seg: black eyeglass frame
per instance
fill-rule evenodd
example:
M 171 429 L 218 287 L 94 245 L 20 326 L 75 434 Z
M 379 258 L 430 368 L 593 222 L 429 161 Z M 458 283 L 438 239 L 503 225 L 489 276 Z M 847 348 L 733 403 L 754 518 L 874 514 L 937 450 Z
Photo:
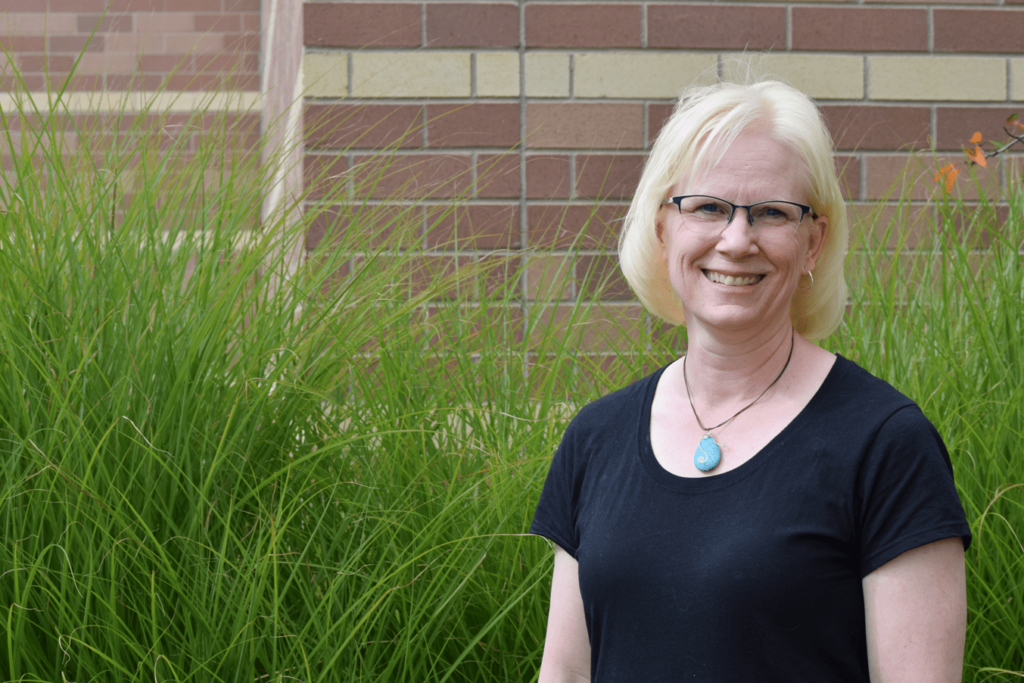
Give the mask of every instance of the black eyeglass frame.
M 749 205 L 738 205 L 720 198 L 708 195 L 682 195 L 668 198 L 663 204 L 673 204 L 677 206 L 677 210 L 682 214 L 681 204 L 682 200 L 694 197 L 704 197 L 721 202 L 730 206 L 732 210 L 726 222 L 726 225 L 730 224 L 734 217 L 736 209 L 742 208 L 746 210 L 748 222 L 752 227 L 753 223 L 751 211 L 752 208 L 765 204 L 777 204 L 782 203 L 799 207 L 802 211 L 801 217 L 797 223 L 798 226 L 809 213 L 814 220 L 820 216 L 809 206 L 785 200 L 770 200 Z

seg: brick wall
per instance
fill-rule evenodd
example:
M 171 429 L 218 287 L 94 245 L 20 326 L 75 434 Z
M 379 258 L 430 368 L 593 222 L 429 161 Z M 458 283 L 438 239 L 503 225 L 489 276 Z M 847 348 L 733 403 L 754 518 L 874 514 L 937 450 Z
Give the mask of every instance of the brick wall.
M 259 56 L 260 0 L 0 0 L 0 42 L 8 54 L 1 61 L 12 61 L 22 74 L 28 91 L 44 90 L 47 75 L 56 87 L 62 85 L 81 54 L 70 88 L 79 91 L 171 90 L 184 91 L 225 90 L 258 91 Z
M 532 269 L 524 286 L 531 292 L 542 274 L 562 273 L 573 282 L 587 265 L 614 272 L 611 250 L 644 158 L 680 88 L 697 79 L 711 79 L 732 69 L 730 60 L 743 52 L 764 52 L 760 64 L 815 98 L 822 106 L 836 142 L 838 163 L 853 213 L 858 217 L 890 192 L 914 151 L 928 150 L 932 139 L 941 152 L 952 157 L 977 128 L 990 138 L 1002 138 L 1001 122 L 1024 103 L 1024 0 L 999 0 L 954 4 L 950 2 L 790 2 L 724 3 L 623 1 L 619 2 L 305 2 L 304 9 L 306 120 L 341 125 L 328 135 L 315 130 L 307 141 L 306 170 L 330 167 L 339 180 L 376 147 L 396 145 L 407 164 L 439 182 L 420 184 L 415 191 L 439 201 L 467 192 L 471 199 L 459 230 L 484 235 L 483 245 L 507 247 L 568 247 L 579 235 L 597 197 L 603 201 L 580 241 L 587 258 L 570 267 L 561 253 Z M 629 316 L 639 315 L 621 280 L 604 292 Z M 982 174 L 987 182 L 1006 182 L 999 164 Z M 930 160 L 916 172 L 928 175 L 934 167 Z
M 0 108 L 4 112 L 15 149 L 19 149 L 23 126 L 42 126 L 36 115 L 29 121 L 19 121 L 15 99 L 29 93 L 44 116 L 51 106 L 61 115 L 45 119 L 59 130 L 69 150 L 77 147 L 82 129 L 88 129 L 95 140 L 116 129 L 143 134 L 159 125 L 159 135 L 186 137 L 190 150 L 213 128 L 223 124 L 217 112 L 223 112 L 239 144 L 254 150 L 259 126 L 261 0 L 0 0 Z M 0 147 L 0 169 L 11 170 L 10 148 Z M 153 114 L 140 122 L 133 117 L 142 105 L 152 105 Z M 59 106 L 52 102 L 57 93 L 66 88 Z M 201 117 L 191 115 L 198 107 L 207 113 Z M 32 111 L 31 105 L 23 105 L 22 111 Z M 156 114 L 170 111 L 166 118 Z

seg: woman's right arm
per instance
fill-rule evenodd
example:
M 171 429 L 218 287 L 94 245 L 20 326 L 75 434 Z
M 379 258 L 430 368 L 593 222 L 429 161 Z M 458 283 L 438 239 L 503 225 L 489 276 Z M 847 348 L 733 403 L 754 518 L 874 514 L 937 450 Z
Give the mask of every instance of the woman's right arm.
M 590 681 L 590 658 L 591 652 L 582 599 L 579 585 L 577 561 L 562 548 L 556 545 L 549 615 L 543 656 L 538 683 L 586 683 Z

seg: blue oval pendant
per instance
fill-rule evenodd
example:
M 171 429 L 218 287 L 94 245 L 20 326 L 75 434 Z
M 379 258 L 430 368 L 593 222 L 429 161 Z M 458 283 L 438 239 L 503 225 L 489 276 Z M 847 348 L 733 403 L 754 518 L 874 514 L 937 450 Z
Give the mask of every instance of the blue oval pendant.
M 709 471 L 716 467 L 719 463 L 721 458 L 721 451 L 719 446 L 710 434 L 705 434 L 701 440 L 694 455 L 694 463 L 697 468 L 702 471 Z

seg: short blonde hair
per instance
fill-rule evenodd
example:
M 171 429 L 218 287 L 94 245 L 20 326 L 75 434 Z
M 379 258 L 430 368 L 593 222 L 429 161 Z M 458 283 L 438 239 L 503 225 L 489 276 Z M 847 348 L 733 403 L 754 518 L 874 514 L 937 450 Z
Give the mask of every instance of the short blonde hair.
M 808 190 L 807 200 L 816 214 L 829 218 L 824 243 L 815 264 L 813 286 L 808 290 L 798 289 L 791 302 L 791 317 L 796 331 L 811 339 L 824 339 L 836 329 L 844 316 L 847 292 L 843 272 L 848 233 L 846 209 L 834 165 L 832 141 L 819 110 L 810 98 L 787 84 L 772 79 L 748 84 L 724 82 L 709 86 L 692 87 L 684 91 L 652 148 L 630 207 L 619 242 L 619 264 L 634 293 L 651 313 L 677 326 L 685 323 L 683 305 L 672 287 L 656 227 L 658 213 L 671 187 L 685 175 L 694 174 L 714 164 L 741 133 L 760 130 L 796 153 L 805 162 Z

